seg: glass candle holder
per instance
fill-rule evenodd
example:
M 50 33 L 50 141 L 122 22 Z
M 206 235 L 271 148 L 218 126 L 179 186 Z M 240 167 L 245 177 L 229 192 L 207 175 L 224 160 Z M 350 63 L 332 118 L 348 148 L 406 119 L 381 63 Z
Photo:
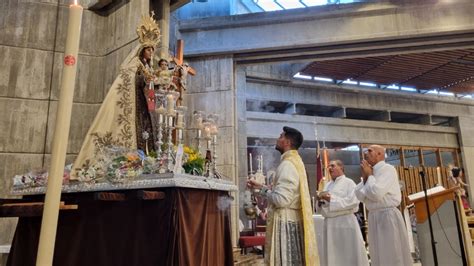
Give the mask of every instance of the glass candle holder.
M 203 128 L 203 121 L 204 113 L 201 111 L 194 111 L 193 114 L 193 122 L 192 124 L 193 128 L 202 130 Z
M 176 100 L 178 99 L 179 95 L 179 93 L 175 91 L 168 91 L 166 95 L 166 110 L 168 115 L 170 116 L 174 116 L 176 112 L 175 107 L 176 109 Z
M 175 109 L 177 109 L 176 128 L 183 129 L 184 129 L 185 125 L 185 119 L 184 119 L 186 111 L 187 111 L 187 107 L 185 106 L 179 106 Z

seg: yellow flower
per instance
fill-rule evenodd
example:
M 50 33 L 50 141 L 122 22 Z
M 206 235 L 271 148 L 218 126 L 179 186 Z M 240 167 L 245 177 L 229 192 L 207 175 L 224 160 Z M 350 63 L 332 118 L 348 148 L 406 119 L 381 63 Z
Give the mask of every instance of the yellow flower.
M 194 152 L 193 149 L 188 146 L 184 146 L 184 152 L 188 154 L 192 154 Z
M 138 155 L 133 153 L 128 153 L 126 156 L 127 160 L 130 161 L 135 161 L 139 159 Z

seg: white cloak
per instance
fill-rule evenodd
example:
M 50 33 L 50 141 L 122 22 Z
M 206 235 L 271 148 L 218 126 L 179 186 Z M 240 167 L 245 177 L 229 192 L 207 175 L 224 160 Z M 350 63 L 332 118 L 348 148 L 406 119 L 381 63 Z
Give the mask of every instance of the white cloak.
M 365 247 L 361 231 L 354 214 L 358 209 L 359 201 L 354 194 L 355 182 L 343 175 L 326 184 L 324 191 L 329 191 L 331 197 L 330 202 L 323 205 L 321 211 L 324 218 L 323 255 L 321 259 L 321 265 L 330 266 L 344 266 L 348 265 L 359 266 L 368 266 L 369 264 Z
M 409 248 L 407 232 L 401 213 L 397 208 L 401 201 L 401 193 L 398 180 L 397 172 L 393 166 L 382 161 L 373 166 L 373 175 L 369 176 L 366 183 L 360 182 L 355 189 L 355 193 L 358 199 L 366 204 L 369 214 L 368 228 L 369 240 L 369 250 L 372 266 L 407 266 L 413 264 Z

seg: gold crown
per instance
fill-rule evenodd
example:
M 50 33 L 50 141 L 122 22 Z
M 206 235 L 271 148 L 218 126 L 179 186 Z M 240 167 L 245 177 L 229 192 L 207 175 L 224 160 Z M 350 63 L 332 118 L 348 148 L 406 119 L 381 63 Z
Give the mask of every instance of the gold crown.
M 140 25 L 137 27 L 136 31 L 140 42 L 143 48 L 144 47 L 152 47 L 154 48 L 159 44 L 160 40 L 160 30 L 158 25 L 154 19 L 153 16 L 154 16 L 154 12 L 152 12 L 151 16 L 145 15 L 142 16 L 142 20 Z

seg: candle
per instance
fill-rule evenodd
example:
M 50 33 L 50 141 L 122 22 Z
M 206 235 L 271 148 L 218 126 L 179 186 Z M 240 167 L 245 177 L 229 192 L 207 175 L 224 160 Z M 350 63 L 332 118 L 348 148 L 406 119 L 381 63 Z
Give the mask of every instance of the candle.
M 211 125 L 210 129 L 210 133 L 213 135 L 217 135 L 218 133 L 218 127 L 214 124 L 212 125 Z
M 166 112 L 165 107 L 164 109 L 163 104 L 161 104 L 159 108 L 157 110 L 158 113 L 161 114 L 165 114 Z
M 251 175 L 253 171 L 252 166 L 252 153 L 249 153 L 249 161 L 250 173 Z
M 367 219 L 366 207 L 364 203 L 363 204 L 362 208 L 363 206 L 363 210 L 364 220 L 367 221 L 368 217 Z
M 159 119 L 158 123 L 161 124 L 163 123 L 164 118 L 162 113 L 159 113 Z
M 316 207 L 315 202 L 315 198 L 316 197 L 312 196 L 312 204 L 313 214 L 315 211 L 315 205 Z
M 441 186 L 442 186 L 442 182 L 441 175 L 440 167 L 438 167 L 436 168 L 437 174 L 438 184 L 436 185 Z
M 197 127 L 201 129 L 203 126 L 203 121 L 202 117 L 199 117 L 197 123 Z
M 37 255 L 36 265 L 52 265 L 57 228 L 61 191 L 62 180 L 65 162 L 70 124 L 76 75 L 77 59 L 79 48 L 80 35 L 82 19 L 83 8 L 76 3 L 69 7 L 69 13 L 68 24 L 64 56 L 61 83 L 54 134 L 53 136 L 51 162 L 43 212 Z
M 211 137 L 211 132 L 210 127 L 206 126 L 204 129 L 205 133 L 205 137 L 206 139 L 210 139 Z
M 178 139 L 181 140 L 183 139 L 183 131 L 180 127 L 178 130 Z
M 184 115 L 183 113 L 179 113 L 177 116 L 177 128 L 184 128 Z
M 201 133 L 202 133 L 201 129 L 198 129 L 197 132 L 197 138 L 200 139 L 201 137 Z
M 173 125 L 173 116 L 168 116 L 168 122 L 167 120 L 168 124 L 168 127 L 172 127 Z
M 167 101 L 167 110 L 169 114 L 173 114 L 174 112 L 175 100 L 173 95 L 172 94 L 168 94 L 166 97 Z

